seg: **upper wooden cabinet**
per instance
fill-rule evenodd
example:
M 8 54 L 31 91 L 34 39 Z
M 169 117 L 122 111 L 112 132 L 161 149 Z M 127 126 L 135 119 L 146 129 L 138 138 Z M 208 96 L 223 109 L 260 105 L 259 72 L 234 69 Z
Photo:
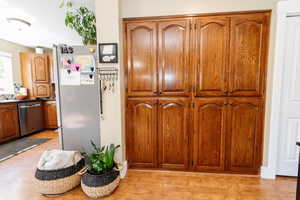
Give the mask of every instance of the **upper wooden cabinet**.
M 269 26 L 269 16 L 263 13 L 261 14 L 251 14 L 235 16 L 231 18 L 231 32 L 229 74 L 229 96 L 262 96 L 264 92 L 267 57 L 267 53 Z
M 232 171 L 241 172 L 247 171 L 248 172 L 258 172 L 261 165 L 262 157 L 263 126 L 263 105 L 260 99 L 251 99 L 247 98 L 237 99 L 238 98 L 229 100 L 229 114 L 227 140 L 227 146 L 226 150 L 227 156 L 227 164 L 228 170 Z
M 17 104 L 1 104 L 0 107 L 0 143 L 3 142 L 19 137 L 20 137 L 19 128 L 19 122 L 18 115 Z
M 196 86 L 195 84 L 196 92 L 196 96 L 226 96 L 228 88 L 227 83 L 227 73 L 229 53 L 229 34 L 230 26 L 229 28 L 230 17 L 200 17 L 196 19 L 196 42 L 195 40 L 196 48 L 195 54 L 196 66 Z
M 33 82 L 40 83 L 48 83 L 49 81 L 49 65 L 47 55 L 45 55 L 35 54 L 34 56 L 33 54 L 31 68 L 32 74 L 32 78 Z
M 127 133 L 126 137 L 127 157 L 130 167 L 157 167 L 157 111 L 157 100 L 153 99 L 133 99 L 128 101 L 126 116 L 127 120 L 126 119 Z
M 159 167 L 169 169 L 188 169 L 188 150 L 189 138 L 188 134 L 189 132 L 189 128 L 190 100 L 186 98 L 164 98 L 159 100 L 159 104 L 158 113 L 159 114 L 158 121 L 158 134 L 159 148 L 158 152 L 159 156 Z
M 125 23 L 126 29 L 127 71 L 128 83 L 127 81 L 128 96 L 191 96 L 194 88 L 194 95 L 198 97 L 203 96 L 247 96 L 260 97 L 264 95 L 266 72 L 268 39 L 269 29 L 269 21 L 270 13 L 262 13 L 213 16 L 166 19 L 157 19 L 152 21 L 146 20 L 129 21 Z
M 51 95 L 51 86 L 50 79 L 51 81 L 50 72 L 50 60 L 48 55 L 42 54 L 24 53 L 20 53 L 20 59 L 22 76 L 23 86 L 28 89 L 29 95 L 27 96 L 32 97 L 43 98 L 52 96 Z
M 156 23 L 150 22 L 142 22 L 140 23 L 131 23 L 127 25 L 126 29 L 127 65 L 128 80 L 127 84 L 128 94 L 130 96 L 147 96 L 156 95 L 158 87 L 157 86 L 157 28 Z
M 226 124 L 227 112 L 226 99 L 222 98 L 215 98 L 205 99 L 195 98 L 194 119 L 194 136 L 192 140 L 193 142 L 193 168 L 198 171 L 224 171 L 225 167 L 225 144 Z
M 179 95 L 188 96 L 190 91 L 190 82 L 189 84 L 190 68 L 190 20 L 186 19 L 180 20 L 163 21 L 158 23 L 158 58 L 159 80 L 159 94 L 168 95 Z

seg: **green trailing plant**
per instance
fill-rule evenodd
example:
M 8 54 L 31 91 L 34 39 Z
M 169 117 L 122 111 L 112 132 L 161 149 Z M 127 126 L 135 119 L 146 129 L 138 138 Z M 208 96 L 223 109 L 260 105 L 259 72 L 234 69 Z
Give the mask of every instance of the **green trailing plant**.
M 91 143 L 94 149 L 94 152 L 89 154 L 86 154 L 88 159 L 88 169 L 90 173 L 97 174 L 103 174 L 103 173 L 111 171 L 115 166 L 116 168 L 116 162 L 115 164 L 114 158 L 116 150 L 121 146 L 119 145 L 115 146 L 114 144 L 106 145 L 108 146 L 98 147 L 91 141 Z
M 82 41 L 84 45 L 91 44 L 96 44 L 97 40 L 96 35 L 96 18 L 94 13 L 87 8 L 85 7 L 79 7 L 81 8 L 69 10 L 66 12 L 65 23 L 66 26 L 74 30 L 82 37 Z M 71 5 L 67 6 L 68 7 L 72 7 L 72 4 L 70 1 Z

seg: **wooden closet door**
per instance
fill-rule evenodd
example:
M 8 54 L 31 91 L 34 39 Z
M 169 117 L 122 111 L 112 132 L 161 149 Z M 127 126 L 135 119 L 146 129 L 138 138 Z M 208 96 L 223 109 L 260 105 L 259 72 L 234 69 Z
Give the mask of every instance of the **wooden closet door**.
M 190 100 L 186 98 L 164 98 L 159 100 L 158 136 L 159 146 L 159 167 L 169 169 L 188 169 L 188 134 L 189 112 Z
M 179 95 L 188 96 L 190 91 L 189 81 L 190 67 L 190 53 L 189 49 L 190 37 L 190 19 L 179 19 L 181 20 L 163 21 L 158 23 L 158 40 L 159 44 L 158 49 L 158 57 L 159 79 L 159 93 L 163 95 Z
M 32 70 L 32 81 L 36 83 L 49 83 L 49 73 L 48 60 L 46 55 L 44 55 L 34 54 L 32 60 L 32 66 L 31 64 Z
M 157 154 L 158 150 L 157 137 L 157 100 L 153 99 L 146 98 L 144 99 L 140 98 L 136 99 L 129 99 L 128 102 L 126 120 L 127 131 L 126 134 L 126 143 L 127 157 L 130 167 L 157 167 Z
M 231 33 L 230 56 L 230 63 L 229 94 L 232 96 L 262 96 L 264 92 L 267 57 L 269 15 L 265 14 L 250 14 L 237 16 L 232 17 L 231 22 Z
M 260 167 L 262 158 L 262 145 L 263 141 L 262 137 L 263 129 L 262 125 L 263 123 L 263 114 L 262 103 L 260 99 L 241 98 L 237 99 L 233 99 L 229 101 L 229 107 L 230 107 L 228 115 L 229 115 L 228 125 L 227 144 L 226 148 L 227 150 L 227 164 L 230 171 L 236 172 L 240 172 L 255 173 L 259 172 Z
M 201 17 L 195 20 L 197 24 L 196 33 L 196 50 L 195 54 L 196 64 L 196 86 L 196 96 L 226 96 L 228 88 L 227 83 L 227 70 L 229 59 L 229 17 Z
M 203 171 L 223 171 L 225 168 L 225 144 L 226 122 L 226 111 L 227 113 L 226 98 L 204 98 L 206 99 L 195 98 L 194 119 L 194 125 L 193 148 L 193 166 L 194 170 Z
M 139 22 L 133 23 L 127 23 L 126 33 L 127 63 L 127 75 L 128 81 L 127 86 L 128 92 L 128 96 L 148 96 L 155 95 L 157 91 L 157 30 L 156 23 L 152 22 Z

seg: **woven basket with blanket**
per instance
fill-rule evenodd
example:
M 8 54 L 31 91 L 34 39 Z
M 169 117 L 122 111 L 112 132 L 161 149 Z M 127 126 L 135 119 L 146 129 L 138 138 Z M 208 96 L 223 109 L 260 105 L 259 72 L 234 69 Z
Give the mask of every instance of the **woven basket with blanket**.
M 79 152 L 71 151 L 54 150 L 50 150 L 44 152 L 41 157 L 36 170 L 35 175 L 35 186 L 39 193 L 46 195 L 56 195 L 65 193 L 71 190 L 79 185 L 81 180 L 81 176 L 77 173 L 84 168 L 85 164 L 83 157 Z

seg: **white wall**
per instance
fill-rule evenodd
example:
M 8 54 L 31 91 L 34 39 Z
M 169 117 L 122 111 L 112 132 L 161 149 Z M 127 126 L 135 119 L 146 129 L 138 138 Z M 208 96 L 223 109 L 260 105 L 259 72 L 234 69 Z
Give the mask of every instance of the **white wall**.
M 104 121 L 103 119 L 100 123 L 101 145 L 107 145 L 113 143 L 117 145 L 121 144 L 121 149 L 117 152 L 116 159 L 119 161 L 123 161 L 125 158 L 124 153 L 125 155 L 124 130 L 124 100 L 123 96 L 124 92 L 123 84 L 122 65 L 122 61 L 121 56 L 119 59 L 119 64 L 103 64 L 99 67 L 114 67 L 118 68 L 120 72 L 119 79 L 116 83 L 116 88 L 114 93 L 110 92 L 103 94 Z M 121 39 L 122 35 L 120 20 L 119 9 L 119 0 L 96 0 L 96 8 L 97 30 L 97 43 L 119 43 L 119 48 L 120 56 L 122 47 L 122 43 Z
M 231 11 L 261 10 L 273 8 L 274 0 L 121 0 L 121 16 L 125 18 L 128 17 L 154 16 L 167 15 L 171 15 L 201 13 L 226 12 Z
M 13 77 L 13 81 L 16 83 L 22 83 L 21 77 L 20 66 L 20 60 L 19 53 L 22 52 L 34 52 L 34 49 L 29 47 L 23 46 L 15 43 L 0 39 L 0 51 L 12 54 L 12 65 Z

